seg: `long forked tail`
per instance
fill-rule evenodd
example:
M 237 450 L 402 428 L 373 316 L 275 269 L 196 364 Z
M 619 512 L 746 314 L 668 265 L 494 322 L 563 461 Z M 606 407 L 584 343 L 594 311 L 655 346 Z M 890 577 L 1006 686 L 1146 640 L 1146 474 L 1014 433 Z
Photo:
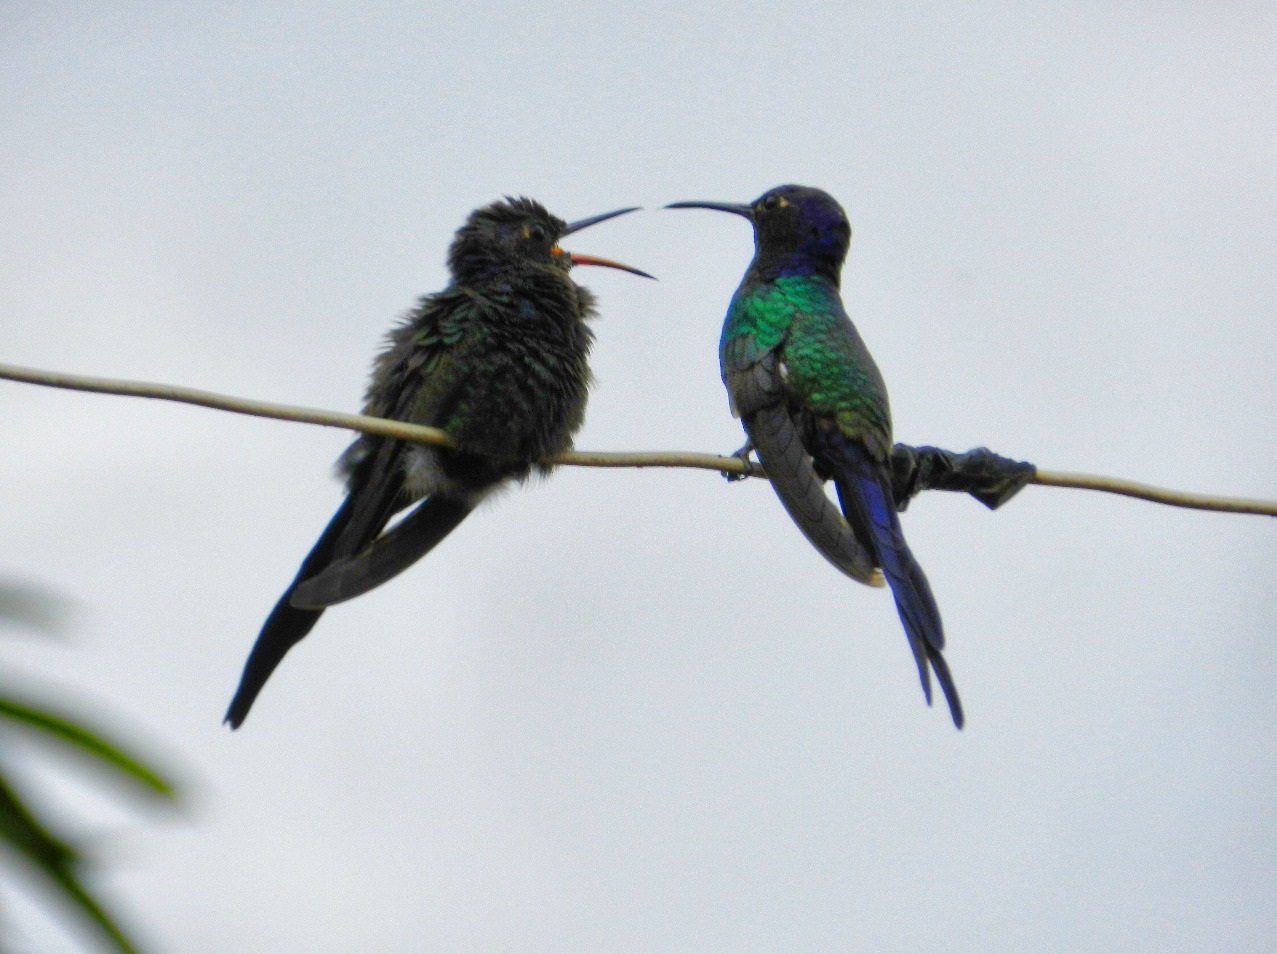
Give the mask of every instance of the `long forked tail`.
M 289 650 L 312 630 L 322 614 L 323 609 L 299 609 L 290 604 L 290 598 L 299 582 L 327 565 L 342 536 L 348 531 L 356 505 L 353 495 L 348 495 L 302 564 L 293 582 L 280 598 L 264 624 L 245 664 L 239 684 L 224 719 L 233 729 L 238 728 L 246 718 L 257 696 Z
M 289 600 L 292 591 L 291 587 L 276 604 L 246 662 L 239 685 L 223 720 L 234 729 L 239 728 L 268 679 L 290 649 L 310 632 L 322 614 L 323 610 L 301 610 L 290 605 Z
M 840 500 L 854 522 L 862 527 L 872 539 L 877 559 L 890 586 L 917 665 L 927 703 L 931 703 L 930 671 L 934 670 L 949 707 L 955 727 L 962 728 L 965 718 L 960 698 L 942 652 L 945 640 L 939 609 L 924 572 L 913 556 L 903 535 L 889 484 L 889 477 L 859 441 L 838 434 L 830 442 L 829 452 L 835 466 L 835 478 Z
M 814 470 L 810 454 L 804 445 L 784 403 L 760 408 L 743 418 L 744 427 L 770 479 L 774 490 L 792 519 L 808 540 L 831 564 L 853 579 L 871 586 L 882 586 L 884 581 L 874 556 L 857 538 L 852 528 L 824 491 L 823 482 Z
M 245 664 L 238 687 L 224 719 L 234 730 L 242 724 L 263 687 L 290 649 L 311 631 L 322 614 L 323 608 L 293 606 L 291 599 L 297 588 L 306 579 L 321 574 L 334 560 L 359 548 L 378 533 L 402 503 L 397 470 L 393 465 L 396 447 L 388 443 L 380 446 L 359 470 L 342 504 L 303 562 L 293 581 L 277 603 L 262 628 Z
M 290 592 L 289 599 L 294 612 L 322 612 L 322 608 L 346 601 L 373 589 L 402 572 L 436 546 L 472 512 L 474 504 L 464 499 L 437 494 L 425 500 L 410 514 L 359 552 L 348 558 L 337 560 L 320 573 L 297 584 Z

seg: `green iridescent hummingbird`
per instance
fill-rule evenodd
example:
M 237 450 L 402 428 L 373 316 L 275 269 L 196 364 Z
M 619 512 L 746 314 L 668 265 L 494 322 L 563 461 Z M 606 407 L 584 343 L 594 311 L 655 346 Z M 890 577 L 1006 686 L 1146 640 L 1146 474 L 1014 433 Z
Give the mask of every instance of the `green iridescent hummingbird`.
M 784 184 L 746 205 L 708 202 L 677 202 L 667 208 L 708 208 L 748 218 L 754 229 L 756 254 L 729 306 L 720 341 L 720 366 L 734 414 L 740 418 L 749 439 L 741 454 L 755 450 L 785 508 L 816 549 L 847 576 L 872 586 L 890 585 L 917 665 L 927 703 L 931 704 L 931 670 L 935 671 L 957 728 L 964 724 L 963 708 L 945 659 L 943 625 L 931 587 L 903 537 L 892 489 L 892 426 L 886 387 L 874 360 L 844 309 L 840 294 L 840 273 L 850 245 L 851 228 L 844 210 L 829 194 L 814 188 Z M 827 497 L 822 484 L 832 477 L 840 508 Z
M 562 237 L 635 209 L 616 210 L 568 224 L 528 198 L 505 199 L 474 211 L 456 235 L 447 258 L 453 279 L 444 291 L 425 297 L 391 334 L 375 365 L 364 414 L 442 428 L 457 446 L 446 448 L 363 434 L 338 462 L 347 482 L 347 496 L 263 626 L 250 655 L 225 719 L 234 729 L 242 723 L 262 687 L 289 649 L 308 634 L 327 607 L 365 593 L 403 571 L 447 536 L 499 485 L 553 469 L 542 459 L 569 449 L 583 420 L 590 378 L 587 361 L 594 335 L 585 322 L 595 315 L 595 297 L 568 275 L 573 265 L 601 265 L 653 277 L 621 263 L 563 251 L 557 244 Z M 416 508 L 388 530 L 391 518 L 416 503 Z

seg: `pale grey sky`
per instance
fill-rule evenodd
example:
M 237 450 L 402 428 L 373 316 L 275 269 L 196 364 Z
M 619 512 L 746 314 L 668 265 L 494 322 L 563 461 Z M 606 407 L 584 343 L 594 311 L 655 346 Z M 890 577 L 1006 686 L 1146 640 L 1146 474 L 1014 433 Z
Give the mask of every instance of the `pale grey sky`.
M 4 639 L 4 679 L 63 687 L 182 771 L 194 793 L 184 815 L 151 819 L 37 774 L 82 810 L 112 869 L 102 886 L 156 951 L 387 952 L 1022 952 L 1262 950 L 1277 948 L 1276 530 L 1271 520 L 1192 513 L 1080 492 L 1031 488 L 997 514 L 966 498 L 932 493 L 909 508 L 904 527 L 943 610 L 969 728 L 955 733 L 942 706 L 927 711 L 891 598 L 843 579 L 806 545 L 763 483 L 729 486 L 710 473 L 568 471 L 501 497 L 401 579 L 329 614 L 277 672 L 241 733 L 219 721 L 260 624 L 341 498 L 330 464 L 348 440 L 342 433 L 0 382 L 0 575 L 38 582 L 77 601 L 70 640 Z M 1277 17 L 1270 4 L 1089 3 L 1056 10 L 1001 3 L 883 4 L 284 4 L 8 6 L 0 16 L 0 290 L 5 362 L 187 385 L 353 411 L 381 336 L 416 296 L 442 287 L 444 249 L 469 210 L 505 194 L 528 193 L 568 219 L 634 203 L 651 209 L 573 236 L 569 247 L 652 270 L 660 284 L 583 269 L 603 308 L 584 448 L 733 450 L 742 440 L 717 375 L 720 318 L 752 252 L 748 226 L 728 216 L 654 211 L 675 199 L 748 200 L 782 181 L 821 186 L 842 200 L 856 229 L 844 297 L 889 382 L 898 440 L 964 449 L 979 443 L 1048 468 L 1104 472 L 1188 489 L 1277 498 Z M 22 951 L 73 952 L 78 942 L 0 872 L 0 905 Z

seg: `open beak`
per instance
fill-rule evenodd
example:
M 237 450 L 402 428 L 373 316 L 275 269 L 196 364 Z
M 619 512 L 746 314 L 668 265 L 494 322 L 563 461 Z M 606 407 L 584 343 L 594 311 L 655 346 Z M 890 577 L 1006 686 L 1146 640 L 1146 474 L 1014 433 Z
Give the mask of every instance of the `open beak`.
M 608 267 L 628 272 L 643 277 L 655 280 L 655 276 L 630 266 L 612 260 L 569 252 L 565 253 L 573 265 L 591 265 Z
M 663 207 L 667 209 L 700 208 L 726 212 L 742 216 L 752 222 L 754 221 L 754 213 L 752 207 L 748 205 L 725 203 L 694 201 L 683 201 L 669 204 Z
M 575 221 L 567 225 L 560 235 L 565 236 L 599 223 L 638 210 L 640 207 L 627 207 Z
M 643 277 L 655 280 L 655 277 L 643 271 L 613 260 L 567 252 L 557 247 L 554 250 L 555 254 L 566 255 L 573 265 L 593 265 L 613 268 Z M 576 221 L 567 225 L 560 235 L 565 236 L 612 218 L 637 210 L 639 207 L 629 207 L 604 213 Z

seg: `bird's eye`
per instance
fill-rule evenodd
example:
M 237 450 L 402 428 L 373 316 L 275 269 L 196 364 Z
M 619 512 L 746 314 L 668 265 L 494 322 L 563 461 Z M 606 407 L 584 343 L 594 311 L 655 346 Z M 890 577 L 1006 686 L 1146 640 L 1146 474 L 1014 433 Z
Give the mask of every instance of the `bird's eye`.
M 538 242 L 542 242 L 546 240 L 548 236 L 547 231 L 544 226 L 539 223 L 533 223 L 523 228 L 524 237 Z
M 785 207 L 788 203 L 782 196 L 775 194 L 769 194 L 763 200 L 761 204 L 762 209 L 766 211 L 773 211 Z

